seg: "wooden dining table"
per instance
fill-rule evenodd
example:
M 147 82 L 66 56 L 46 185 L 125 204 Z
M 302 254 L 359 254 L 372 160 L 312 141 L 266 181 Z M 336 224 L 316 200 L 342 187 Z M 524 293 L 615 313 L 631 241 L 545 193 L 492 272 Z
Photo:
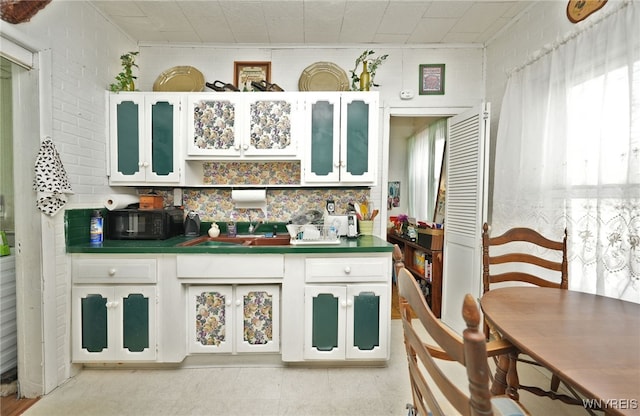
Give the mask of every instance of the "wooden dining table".
M 532 287 L 507 287 L 488 291 L 481 298 L 481 306 L 486 318 L 503 337 L 510 341 L 516 348 L 553 372 L 587 399 L 584 406 L 591 407 L 597 405 L 608 415 L 640 415 L 640 304 L 628 302 L 617 299 L 574 291 L 550 288 Z

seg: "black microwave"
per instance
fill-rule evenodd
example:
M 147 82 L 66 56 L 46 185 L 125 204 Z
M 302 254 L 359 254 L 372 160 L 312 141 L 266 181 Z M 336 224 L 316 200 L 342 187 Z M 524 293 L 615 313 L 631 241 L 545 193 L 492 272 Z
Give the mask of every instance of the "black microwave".
M 169 209 L 150 210 L 130 209 L 113 210 L 107 212 L 106 238 L 116 240 L 162 240 L 184 233 L 184 213 L 183 209 L 175 208 Z

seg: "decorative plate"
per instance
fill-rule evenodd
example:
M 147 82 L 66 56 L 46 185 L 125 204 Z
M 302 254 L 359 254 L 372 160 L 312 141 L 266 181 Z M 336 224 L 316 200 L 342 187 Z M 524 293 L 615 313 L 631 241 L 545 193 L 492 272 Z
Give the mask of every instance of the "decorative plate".
M 331 62 L 316 62 L 303 70 L 299 79 L 299 83 L 298 87 L 300 91 L 348 91 L 350 87 L 347 74 L 343 69 Z
M 153 91 L 165 91 L 188 92 L 199 92 L 203 90 L 205 83 L 203 74 L 197 69 L 191 66 L 176 66 L 165 71 L 158 76 L 153 86 Z

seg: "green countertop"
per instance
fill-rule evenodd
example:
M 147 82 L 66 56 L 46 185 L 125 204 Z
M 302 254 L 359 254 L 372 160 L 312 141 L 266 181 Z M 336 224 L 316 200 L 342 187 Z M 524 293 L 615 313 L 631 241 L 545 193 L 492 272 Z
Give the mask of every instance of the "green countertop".
M 212 247 L 202 246 L 177 246 L 195 237 L 178 236 L 165 240 L 105 240 L 100 246 L 94 246 L 89 243 L 67 243 L 67 253 L 104 254 L 123 253 L 130 254 L 240 254 L 277 253 L 281 254 L 330 253 L 342 253 L 393 252 L 393 246 L 381 238 L 374 236 L 361 236 L 356 239 L 340 238 L 340 244 L 311 245 L 261 246 L 225 245 Z

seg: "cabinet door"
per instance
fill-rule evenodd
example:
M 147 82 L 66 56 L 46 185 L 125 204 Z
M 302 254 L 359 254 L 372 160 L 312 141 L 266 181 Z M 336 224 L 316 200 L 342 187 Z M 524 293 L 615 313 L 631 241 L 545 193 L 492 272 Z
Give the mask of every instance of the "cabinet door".
M 305 156 L 304 181 L 308 183 L 337 183 L 340 179 L 340 95 L 335 93 L 314 93 L 305 100 L 305 132 L 304 136 L 307 143 L 305 150 Z
M 237 93 L 204 93 L 202 94 L 189 94 L 187 104 L 187 155 L 192 158 L 217 156 L 228 157 L 241 157 L 241 146 L 242 128 L 240 107 L 244 97 Z
M 280 285 L 266 285 L 246 286 L 236 286 L 235 293 L 235 303 L 236 335 L 236 352 L 276 352 L 280 350 L 279 336 L 280 328 L 279 324 L 280 296 Z
M 271 92 L 267 93 L 249 93 L 243 94 L 247 100 L 243 109 L 246 116 L 243 122 L 245 126 L 245 132 L 242 137 L 243 141 L 242 146 L 243 155 L 249 157 L 262 156 L 281 158 L 285 156 L 289 158 L 298 156 L 298 138 L 300 134 L 301 116 L 298 107 L 298 94 Z
M 110 133 L 110 182 L 143 182 L 145 178 L 145 170 L 143 166 L 144 148 L 143 142 L 144 138 L 144 112 L 145 106 L 143 94 L 135 93 L 119 93 L 110 95 L 110 111 L 109 115 Z
M 364 284 L 360 285 L 347 285 L 346 359 L 387 359 L 389 352 L 389 321 L 390 317 L 389 294 L 389 287 L 385 284 Z
M 345 360 L 345 349 L 346 313 L 347 304 L 346 286 L 332 286 L 328 285 L 318 286 L 306 285 L 305 290 L 305 330 L 304 359 Z
M 181 135 L 180 130 L 181 98 L 176 95 L 154 93 L 146 95 L 145 102 L 145 152 L 142 165 L 146 171 L 145 176 L 146 182 L 178 183 L 180 179 L 180 164 L 181 156 L 179 144 Z
M 72 318 L 73 324 L 73 342 L 72 353 L 74 362 L 103 361 L 154 361 L 157 355 L 156 334 L 156 290 L 154 286 L 74 286 L 73 291 Z
M 117 344 L 118 359 L 125 360 L 155 360 L 157 355 L 156 342 L 157 333 L 156 326 L 156 288 L 152 286 L 133 287 L 123 286 L 115 288 L 114 298 L 118 304 L 114 306 L 116 327 L 118 331 L 116 340 Z
M 378 105 L 377 94 L 354 92 L 356 93 L 343 93 L 341 105 L 341 131 L 340 156 L 340 182 L 345 183 L 375 183 L 376 175 L 376 159 L 378 139 Z
M 199 285 L 189 287 L 188 292 L 187 334 L 188 342 L 188 351 L 194 353 L 232 352 L 233 344 L 233 293 L 232 286 L 211 286 Z

